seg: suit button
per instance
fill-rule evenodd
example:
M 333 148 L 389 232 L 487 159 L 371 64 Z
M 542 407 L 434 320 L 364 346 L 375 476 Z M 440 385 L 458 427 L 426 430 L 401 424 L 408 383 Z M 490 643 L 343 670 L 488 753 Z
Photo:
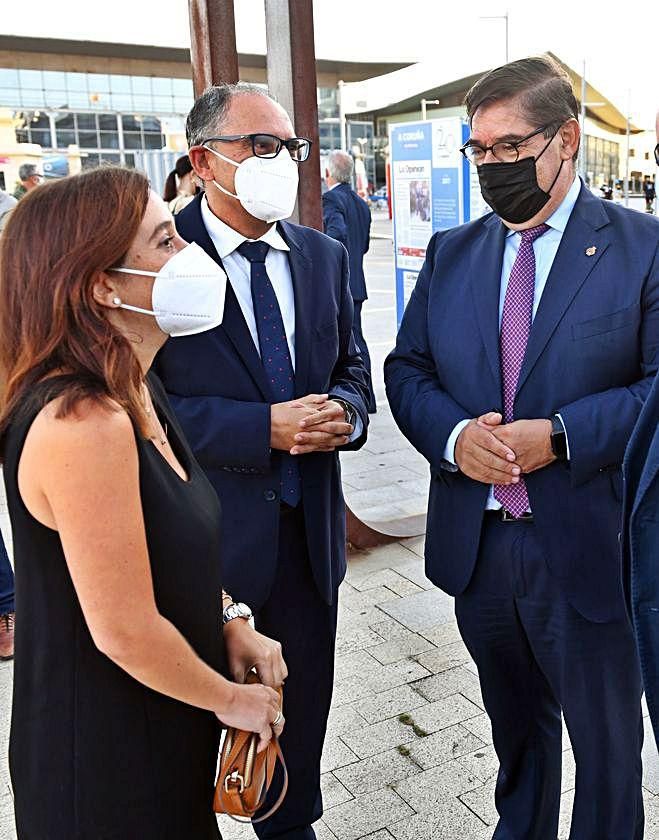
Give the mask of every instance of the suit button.
M 263 495 L 265 500 L 269 502 L 274 502 L 277 498 L 277 492 L 271 489 L 267 489 L 269 490 L 264 491 Z

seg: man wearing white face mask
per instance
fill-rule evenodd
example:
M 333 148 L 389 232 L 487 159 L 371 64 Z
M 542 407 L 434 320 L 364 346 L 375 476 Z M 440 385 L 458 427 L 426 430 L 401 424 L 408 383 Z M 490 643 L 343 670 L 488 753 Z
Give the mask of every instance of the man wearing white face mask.
M 187 119 L 189 153 L 196 175 L 205 182 L 205 196 L 199 196 L 175 218 L 178 231 L 223 266 L 228 276 L 223 324 L 209 332 L 170 341 L 155 363 L 196 455 L 219 494 L 225 513 L 223 572 L 228 592 L 253 607 L 257 628 L 281 641 L 290 676 L 285 687 L 286 733 L 281 741 L 289 771 L 289 792 L 279 812 L 254 828 L 261 839 L 314 840 L 313 823 L 323 814 L 319 783 L 320 760 L 332 690 L 337 591 L 345 572 L 345 516 L 337 449 L 359 447 L 366 441 L 368 377 L 352 336 L 353 305 L 348 282 L 348 256 L 343 246 L 317 231 L 282 221 L 292 214 L 297 194 L 298 168 L 308 157 L 310 141 L 295 136 L 288 114 L 261 89 L 242 86 L 211 87 L 197 101 Z M 240 603 L 232 608 L 249 618 L 249 610 Z

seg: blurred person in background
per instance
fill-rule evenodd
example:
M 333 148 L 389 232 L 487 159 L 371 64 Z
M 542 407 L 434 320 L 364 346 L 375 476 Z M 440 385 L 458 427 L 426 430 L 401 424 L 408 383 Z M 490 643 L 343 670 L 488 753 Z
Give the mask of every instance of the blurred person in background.
M 353 158 L 347 153 L 339 150 L 333 150 L 329 155 L 325 176 L 327 189 L 322 198 L 324 232 L 344 245 L 349 254 L 350 288 L 354 306 L 353 333 L 366 368 L 371 378 L 371 363 L 370 356 L 363 332 L 361 316 L 363 303 L 368 299 L 363 263 L 364 255 L 368 252 L 370 241 L 371 214 L 367 203 L 353 190 L 351 185 L 354 168 Z M 376 413 L 376 402 L 371 379 L 369 383 L 369 398 L 368 409 L 369 413 Z
M 174 169 L 169 174 L 164 185 L 163 199 L 167 204 L 171 213 L 175 215 L 192 201 L 197 191 L 193 169 L 187 154 L 177 159 Z
M 17 203 L 17 199 L 13 196 L 2 190 L 0 190 L 0 234 L 1 234 L 13 210 Z
M 25 195 L 32 190 L 40 185 L 44 179 L 44 175 L 38 168 L 36 164 L 24 163 L 19 168 L 18 173 L 19 183 L 14 191 L 13 196 L 16 200 L 20 200 Z
M 13 535 L 18 615 L 9 759 L 18 837 L 72 840 L 95 837 L 149 840 L 209 840 L 220 837 L 211 801 L 221 722 L 259 733 L 261 749 L 283 724 L 276 691 L 287 674 L 279 645 L 254 631 L 242 617 L 228 618 L 221 578 L 222 543 L 219 500 L 193 456 L 157 378 L 148 372 L 153 358 L 169 337 L 211 328 L 222 320 L 222 272 L 198 247 L 186 245 L 176 233 L 171 214 L 140 172 L 112 167 L 54 181 L 19 202 L 0 244 L 0 359 L 5 386 L 0 422 L 0 450 Z M 221 674 L 243 675 L 255 665 L 264 685 L 236 685 Z

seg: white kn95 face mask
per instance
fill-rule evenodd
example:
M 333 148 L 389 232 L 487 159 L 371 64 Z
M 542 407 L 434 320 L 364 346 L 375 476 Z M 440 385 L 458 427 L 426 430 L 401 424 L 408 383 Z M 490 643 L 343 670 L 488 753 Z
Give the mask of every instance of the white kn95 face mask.
M 121 302 L 119 308 L 154 316 L 160 329 L 172 337 L 179 337 L 193 335 L 215 328 L 222 322 L 227 280 L 224 270 L 195 242 L 183 248 L 168 260 L 158 272 L 126 267 L 114 268 L 110 270 L 131 275 L 148 276 L 155 278 L 152 290 L 152 311 Z
M 288 218 L 293 212 L 297 195 L 299 180 L 298 166 L 284 147 L 275 158 L 251 156 L 239 163 L 208 146 L 203 147 L 219 158 L 236 167 L 235 180 L 235 194 L 229 191 L 216 181 L 212 182 L 218 190 L 238 200 L 242 206 L 251 216 L 269 223 Z

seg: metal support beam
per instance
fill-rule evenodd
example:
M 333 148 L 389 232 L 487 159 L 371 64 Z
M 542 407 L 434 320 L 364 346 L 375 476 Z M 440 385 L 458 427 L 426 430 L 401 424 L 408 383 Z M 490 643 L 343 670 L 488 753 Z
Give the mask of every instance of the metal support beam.
M 288 112 L 298 135 L 312 139 L 311 153 L 307 162 L 300 166 L 300 186 L 298 194 L 298 217 L 301 224 L 322 230 L 321 186 L 317 98 L 317 87 L 312 0 L 265 0 L 268 87 L 271 93 Z
M 194 94 L 196 98 L 209 86 L 225 83 L 236 84 L 239 80 L 239 68 L 236 44 L 234 6 L 233 0 L 189 0 L 189 9 L 191 40 L 191 59 Z

